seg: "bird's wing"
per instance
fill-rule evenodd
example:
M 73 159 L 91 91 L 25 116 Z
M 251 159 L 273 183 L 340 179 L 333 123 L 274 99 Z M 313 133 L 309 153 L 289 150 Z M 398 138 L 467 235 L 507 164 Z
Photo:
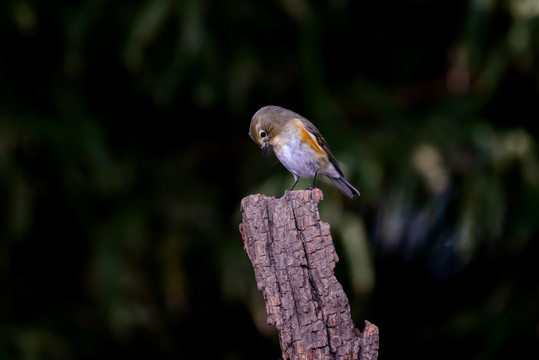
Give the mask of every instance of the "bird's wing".
M 329 161 L 331 162 L 339 174 L 343 177 L 343 174 L 340 168 L 338 163 L 335 158 L 330 149 L 329 146 L 324 138 L 315 126 L 315 125 L 305 118 L 301 118 L 301 122 L 305 130 L 310 134 L 316 139 L 318 145 L 327 153 Z

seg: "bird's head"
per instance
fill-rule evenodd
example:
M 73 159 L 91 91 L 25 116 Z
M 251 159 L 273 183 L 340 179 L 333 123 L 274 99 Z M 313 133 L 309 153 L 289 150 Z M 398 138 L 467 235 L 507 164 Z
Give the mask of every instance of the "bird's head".
M 289 114 L 287 114 L 288 110 L 275 106 L 265 106 L 259 110 L 254 114 L 250 124 L 249 135 L 253 141 L 263 149 L 265 155 L 267 155 L 269 149 L 273 144 L 273 140 L 279 135 L 287 120 L 290 119 Z

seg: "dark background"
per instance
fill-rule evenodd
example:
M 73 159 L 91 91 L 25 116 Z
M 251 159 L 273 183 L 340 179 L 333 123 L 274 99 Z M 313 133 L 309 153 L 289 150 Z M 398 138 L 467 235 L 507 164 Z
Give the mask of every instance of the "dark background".
M 356 326 L 362 328 L 366 319 L 381 327 L 380 358 L 451 359 L 539 358 L 539 263 L 538 259 L 539 165 L 537 150 L 539 110 L 539 8 L 535 0 L 407 1 L 232 1 L 160 0 L 126 1 L 85 0 L 77 2 L 6 0 L 0 6 L 0 359 L 85 359 L 127 357 L 134 359 L 279 359 L 280 353 L 276 331 L 265 323 L 265 309 L 238 231 L 240 199 L 254 192 L 281 196 L 294 179 L 273 157 L 265 157 L 247 135 L 250 118 L 262 106 L 273 104 L 292 109 L 313 121 L 324 134 L 349 181 L 361 191 L 361 197 L 349 201 L 329 181 L 319 180 L 325 199 L 320 205 L 322 219 L 329 223 L 340 259 L 335 272 L 348 294 Z M 307 186 L 310 180 L 301 180 L 298 189 Z

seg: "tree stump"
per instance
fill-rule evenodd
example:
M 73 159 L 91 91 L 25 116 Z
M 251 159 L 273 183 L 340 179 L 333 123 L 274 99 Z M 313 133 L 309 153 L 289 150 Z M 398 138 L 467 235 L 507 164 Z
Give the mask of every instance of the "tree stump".
M 287 360 L 334 359 L 351 359 L 366 360 L 377 359 L 378 351 L 378 327 L 366 321 L 363 333 L 356 329 L 351 318 L 349 302 L 333 271 L 338 258 L 332 240 L 328 223 L 320 222 L 318 204 L 324 197 L 320 189 L 297 191 L 288 191 L 279 199 L 259 194 L 251 195 L 244 198 L 241 203 L 243 222 L 239 225 L 245 249 L 252 263 L 258 288 L 263 294 L 266 306 L 268 324 L 275 326 L 278 330 L 283 359 Z

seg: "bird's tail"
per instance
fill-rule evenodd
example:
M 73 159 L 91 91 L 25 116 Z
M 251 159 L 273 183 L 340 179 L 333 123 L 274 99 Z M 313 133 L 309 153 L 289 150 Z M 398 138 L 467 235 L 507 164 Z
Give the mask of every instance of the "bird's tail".
M 351 198 L 355 195 L 360 196 L 360 192 L 354 187 L 346 180 L 345 181 L 344 177 L 336 178 L 330 177 L 330 180 L 334 182 L 337 187 L 347 196 Z

